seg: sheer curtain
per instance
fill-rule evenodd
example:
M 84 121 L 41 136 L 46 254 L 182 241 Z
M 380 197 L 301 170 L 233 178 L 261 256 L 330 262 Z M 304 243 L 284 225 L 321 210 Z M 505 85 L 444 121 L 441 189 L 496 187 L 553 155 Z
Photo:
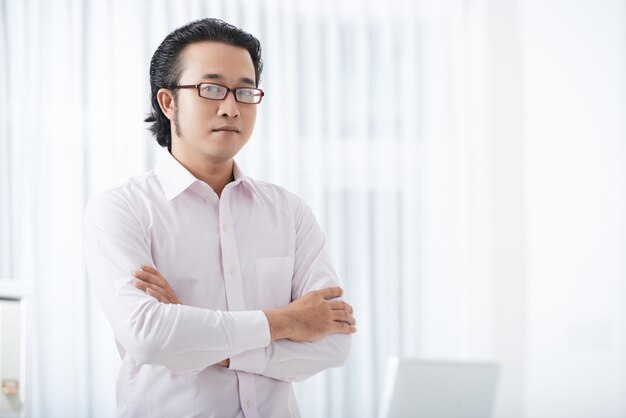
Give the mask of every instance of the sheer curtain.
M 373 417 L 377 412 L 387 358 L 391 355 L 456 359 L 495 359 L 508 366 L 501 389 L 503 417 L 521 416 L 521 303 L 514 291 L 521 287 L 521 231 L 505 225 L 519 225 L 519 137 L 514 134 L 519 93 L 507 85 L 518 77 L 515 67 L 497 67 L 491 53 L 503 46 L 489 41 L 494 32 L 515 40 L 514 7 L 505 5 L 503 13 L 512 25 L 502 28 L 491 21 L 493 10 L 486 1 L 349 1 L 341 2 L 243 1 L 12 1 L 2 1 L 1 97 L 2 275 L 34 283 L 33 415 L 38 416 L 114 416 L 114 382 L 119 362 L 109 327 L 90 293 L 81 253 L 82 213 L 88 197 L 154 165 L 157 146 L 142 121 L 149 107 L 148 68 L 150 55 L 168 32 L 191 20 L 207 16 L 220 17 L 260 37 L 264 50 L 265 71 L 261 85 L 267 92 L 252 140 L 237 159 L 249 176 L 281 184 L 307 199 L 326 233 L 333 259 L 359 322 L 352 355 L 344 368 L 325 372 L 296 386 L 302 412 L 307 417 Z M 494 108 L 512 124 L 494 123 Z M 505 53 L 515 62 L 519 52 L 515 47 Z M 512 273 L 502 282 L 493 280 L 501 272 Z M 505 136 L 494 149 L 494 134 Z M 495 200 L 497 193 L 506 193 L 509 199 Z M 505 257 L 506 265 L 494 261 L 498 255 Z M 506 101 L 498 86 L 508 88 Z

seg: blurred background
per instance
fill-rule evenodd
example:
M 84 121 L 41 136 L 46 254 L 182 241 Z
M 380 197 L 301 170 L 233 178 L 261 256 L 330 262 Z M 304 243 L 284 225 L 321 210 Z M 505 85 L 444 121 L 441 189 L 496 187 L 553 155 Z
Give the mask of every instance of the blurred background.
M 493 416 L 500 418 L 626 418 L 626 0 L 356 0 L 346 1 L 233 0 L 177 1 L 153 0 L 0 0 L 0 345 L 0 375 L 9 392 L 19 380 L 18 398 L 0 394 L 0 408 L 6 416 L 64 417 L 111 417 L 115 415 L 115 382 L 119 360 L 110 329 L 89 288 L 82 253 L 82 213 L 89 197 L 153 167 L 160 149 L 142 122 L 149 109 L 149 58 L 167 33 L 195 18 L 219 17 L 257 36 L 263 45 L 265 68 L 261 84 L 266 93 L 252 139 L 237 159 L 248 176 L 281 184 L 307 200 L 325 231 L 332 256 L 360 325 L 347 366 L 320 374 L 296 387 L 304 417 L 376 417 L 388 356 L 467 361 L 495 361 L 501 368 Z

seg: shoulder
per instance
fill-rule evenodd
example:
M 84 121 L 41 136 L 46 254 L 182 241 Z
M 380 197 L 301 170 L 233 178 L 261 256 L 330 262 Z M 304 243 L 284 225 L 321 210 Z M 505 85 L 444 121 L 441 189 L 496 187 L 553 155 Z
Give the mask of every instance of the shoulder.
M 293 210 L 299 209 L 302 207 L 308 207 L 304 199 L 282 186 L 267 182 L 258 180 L 249 179 L 254 185 L 260 197 L 264 202 L 268 202 L 272 205 L 277 205 L 285 207 L 286 205 Z
M 314 219 L 314 215 L 311 209 L 304 199 L 298 195 L 281 186 L 268 182 L 256 180 L 252 180 L 261 199 L 264 206 L 268 205 L 276 211 L 285 213 L 287 211 L 296 224 Z
M 162 196 L 162 192 L 157 179 L 152 170 L 151 171 L 132 177 L 123 183 L 96 193 L 89 200 L 85 209 L 85 220 L 98 224 L 107 222 L 107 220 L 125 218 L 131 217 L 139 220 L 141 216 L 142 207 L 145 207 L 147 203 Z

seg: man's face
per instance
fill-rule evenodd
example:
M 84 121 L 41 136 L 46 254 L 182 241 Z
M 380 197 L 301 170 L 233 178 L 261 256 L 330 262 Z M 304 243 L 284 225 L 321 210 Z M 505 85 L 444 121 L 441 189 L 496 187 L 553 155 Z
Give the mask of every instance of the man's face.
M 199 97 L 197 89 L 178 89 L 172 124 L 175 128 L 172 133 L 172 151 L 183 153 L 188 157 L 203 157 L 215 162 L 229 161 L 245 144 L 252 133 L 256 118 L 257 105 L 236 102 L 232 91 L 222 100 L 211 100 Z M 255 71 L 250 55 L 246 49 L 216 42 L 202 42 L 188 45 L 182 52 L 183 68 L 178 85 L 195 85 L 201 82 L 210 82 L 231 88 L 244 87 L 255 87 Z

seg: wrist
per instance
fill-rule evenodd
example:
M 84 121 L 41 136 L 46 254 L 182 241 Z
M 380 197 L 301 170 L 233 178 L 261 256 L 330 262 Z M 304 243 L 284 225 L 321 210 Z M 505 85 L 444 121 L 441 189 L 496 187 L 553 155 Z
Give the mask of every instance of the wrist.
M 272 341 L 289 338 L 289 329 L 287 321 L 285 321 L 285 315 L 279 307 L 275 309 L 271 309 L 263 310 L 264 315 L 265 314 L 268 321 L 271 339 Z

